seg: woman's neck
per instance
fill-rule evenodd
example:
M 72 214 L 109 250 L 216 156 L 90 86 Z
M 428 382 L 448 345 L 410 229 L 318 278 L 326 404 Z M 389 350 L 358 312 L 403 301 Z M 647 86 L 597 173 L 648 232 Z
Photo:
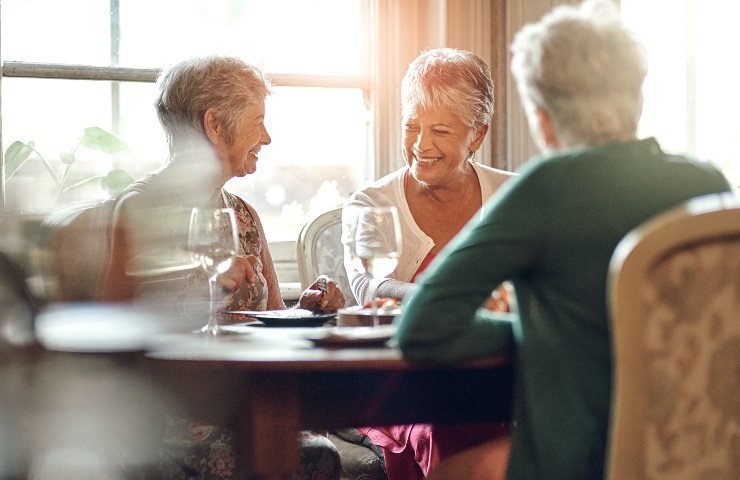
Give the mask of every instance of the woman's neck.
M 443 184 L 439 184 L 435 185 L 417 181 L 409 176 L 406 187 L 407 195 L 412 195 L 440 205 L 459 204 L 468 197 L 480 195 L 480 185 L 477 175 L 472 167 L 468 163 L 468 167 L 454 178 Z

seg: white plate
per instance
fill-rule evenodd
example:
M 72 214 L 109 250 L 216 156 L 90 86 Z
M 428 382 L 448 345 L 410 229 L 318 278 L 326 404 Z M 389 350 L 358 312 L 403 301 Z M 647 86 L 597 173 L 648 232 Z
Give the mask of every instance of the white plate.
M 395 333 L 397 325 L 383 325 L 376 327 L 338 327 L 327 329 L 323 329 L 305 334 L 302 337 L 312 342 L 317 346 L 334 347 L 338 347 L 351 346 L 355 347 L 362 346 L 382 346 L 392 338 Z

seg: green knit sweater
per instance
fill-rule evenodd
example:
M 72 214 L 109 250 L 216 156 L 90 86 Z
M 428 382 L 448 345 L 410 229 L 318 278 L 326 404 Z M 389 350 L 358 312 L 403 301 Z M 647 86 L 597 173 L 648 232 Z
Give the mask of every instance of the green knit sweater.
M 607 268 L 614 248 L 626 233 L 652 216 L 691 197 L 731 189 L 725 177 L 711 165 L 664 153 L 654 139 L 620 143 L 613 143 L 532 160 L 488 202 L 486 216 L 469 224 L 442 252 L 422 276 L 420 288 L 409 298 L 399 319 L 398 344 L 406 357 L 417 360 L 455 361 L 512 350 L 515 354 L 514 435 L 507 479 L 536 479 L 591 480 L 603 477 L 611 387 L 611 356 L 606 299 Z M 492 314 L 477 308 L 496 286 L 508 279 L 514 284 L 518 306 L 513 314 Z

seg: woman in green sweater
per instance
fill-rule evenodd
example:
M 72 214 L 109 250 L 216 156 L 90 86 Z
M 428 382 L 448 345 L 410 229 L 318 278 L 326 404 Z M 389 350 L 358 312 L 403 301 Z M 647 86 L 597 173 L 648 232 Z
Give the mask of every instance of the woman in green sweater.
M 580 6 L 559 6 L 539 22 L 522 28 L 512 44 L 512 68 L 534 138 L 545 155 L 531 161 L 489 200 L 484 217 L 472 221 L 440 254 L 421 278 L 421 286 L 406 303 L 396 338 L 405 356 L 414 360 L 455 361 L 515 350 L 514 432 L 506 479 L 556 479 L 573 480 L 602 478 L 612 383 L 610 342 L 605 294 L 608 263 L 616 245 L 626 233 L 650 217 L 691 197 L 731 189 L 723 175 L 711 165 L 664 153 L 654 139 L 635 139 L 641 108 L 641 87 L 647 69 L 640 44 L 622 24 L 611 2 L 589 1 Z M 488 444 L 447 460 L 428 479 L 465 478 L 492 478 L 505 467 L 492 461 L 496 444 Z M 519 309 L 512 314 L 497 314 L 478 308 L 495 286 L 509 279 L 514 285 Z

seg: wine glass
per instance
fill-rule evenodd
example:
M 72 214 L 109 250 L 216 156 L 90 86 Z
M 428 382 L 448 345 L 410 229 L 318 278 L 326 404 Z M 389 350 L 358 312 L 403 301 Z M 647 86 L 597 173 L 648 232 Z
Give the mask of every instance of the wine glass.
M 354 206 L 349 208 L 352 221 L 350 231 L 346 240 L 352 262 L 356 268 L 376 279 L 381 279 L 386 277 L 395 270 L 401 251 L 401 235 L 400 224 L 397 210 L 395 206 L 383 207 L 364 207 Z M 377 298 L 375 294 L 371 296 L 371 305 L 373 326 L 379 326 Z
M 218 300 L 218 291 L 216 281 L 219 274 L 223 273 L 229 269 L 238 252 L 238 242 L 236 222 L 233 208 L 193 208 L 190 219 L 188 239 L 188 247 L 193 260 L 207 274 L 209 287 L 209 317 L 208 322 L 200 331 L 207 334 L 216 335 L 223 333 L 218 324 L 217 304 Z

